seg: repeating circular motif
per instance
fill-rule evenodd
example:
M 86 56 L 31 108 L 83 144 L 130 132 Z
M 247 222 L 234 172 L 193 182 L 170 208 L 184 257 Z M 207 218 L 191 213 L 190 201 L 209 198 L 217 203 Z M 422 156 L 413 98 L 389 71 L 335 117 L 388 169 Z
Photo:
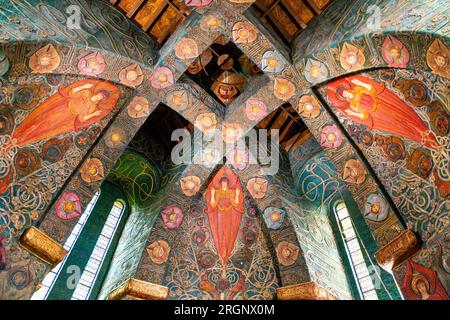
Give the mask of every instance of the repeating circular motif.
M 12 113 L 6 110 L 1 110 L 0 108 L 0 135 L 6 135 L 11 133 L 13 129 L 15 124 L 14 119 L 14 117 Z
M 20 175 L 25 176 L 37 170 L 40 164 L 40 159 L 37 153 L 34 151 L 30 149 L 22 149 L 17 152 L 17 153 L 14 159 L 14 163 L 16 170 Z

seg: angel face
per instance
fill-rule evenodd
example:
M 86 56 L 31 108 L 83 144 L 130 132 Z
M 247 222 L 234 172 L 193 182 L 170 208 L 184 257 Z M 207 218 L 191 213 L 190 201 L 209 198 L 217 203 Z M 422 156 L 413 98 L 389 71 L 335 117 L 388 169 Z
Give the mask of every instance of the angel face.
M 347 90 L 343 90 L 342 94 L 343 96 L 344 97 L 350 100 L 354 98 L 354 93 L 351 91 Z
M 346 59 L 346 61 L 349 63 L 347 64 L 353 65 L 357 62 L 357 58 L 355 54 L 353 53 L 349 55 Z
M 39 58 L 39 62 L 41 66 L 49 66 L 51 62 L 51 57 L 48 55 L 44 55 Z
M 447 61 L 446 57 L 440 54 L 438 54 L 435 56 L 435 60 L 436 64 L 440 67 L 443 67 L 447 65 Z
M 389 51 L 391 56 L 394 60 L 399 59 L 401 55 L 401 51 L 399 47 L 395 46 L 392 46 Z

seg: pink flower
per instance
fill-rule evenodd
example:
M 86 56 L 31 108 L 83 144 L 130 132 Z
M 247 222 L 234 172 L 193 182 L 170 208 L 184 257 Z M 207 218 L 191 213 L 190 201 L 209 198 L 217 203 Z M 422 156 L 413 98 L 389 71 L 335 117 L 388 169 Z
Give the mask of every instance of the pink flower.
M 81 206 L 79 198 L 74 192 L 65 192 L 58 200 L 55 206 L 56 215 L 60 218 L 64 220 L 71 220 L 76 218 L 81 215 Z
M 174 77 L 172 71 L 167 67 L 158 67 L 154 72 L 150 78 L 150 82 L 153 88 L 159 89 L 163 89 L 172 86 L 174 83 Z
M 162 214 L 162 218 L 165 226 L 169 229 L 177 229 L 180 225 L 182 221 L 184 216 L 180 208 L 176 206 L 169 206 L 164 209 L 161 214 Z
M 104 72 L 106 65 L 105 61 L 102 55 L 98 52 L 94 52 L 94 53 L 89 54 L 82 58 L 80 60 L 78 64 L 78 68 L 81 74 L 89 76 L 95 76 L 99 75 Z
M 213 1 L 211 0 L 185 0 L 185 4 L 186 6 L 190 6 L 203 7 L 208 5 Z
M 266 104 L 261 100 L 257 99 L 249 99 L 246 104 L 246 110 L 247 118 L 252 121 L 259 121 L 263 119 L 267 114 L 268 112 L 268 108 Z
M 334 125 L 328 125 L 330 126 L 326 126 L 322 129 L 321 140 L 321 146 L 323 146 L 329 148 L 338 148 L 342 143 L 343 139 L 341 131 Z

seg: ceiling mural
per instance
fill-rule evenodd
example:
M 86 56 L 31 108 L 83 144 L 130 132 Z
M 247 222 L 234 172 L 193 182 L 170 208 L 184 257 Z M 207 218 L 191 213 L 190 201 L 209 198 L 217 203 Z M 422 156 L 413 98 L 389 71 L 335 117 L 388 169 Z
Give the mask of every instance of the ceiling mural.
M 96 191 L 106 178 L 121 186 L 132 208 L 99 296 L 106 300 L 131 279 L 168 288 L 168 299 L 274 299 L 287 287 L 314 283 L 328 298 L 349 299 L 359 297 L 331 209 L 336 200 L 344 201 L 351 208 L 352 216 L 365 231 L 360 241 L 366 246 L 370 263 L 392 273 L 405 299 L 448 299 L 449 285 L 449 197 L 450 115 L 448 87 L 450 41 L 444 17 L 449 9 L 438 1 L 315 1 L 184 1 L 66 0 L 57 2 L 40 0 L 6 1 L 0 4 L 0 100 L 0 298 L 28 299 L 59 257 L 42 254 L 46 249 L 29 242 L 29 232 L 41 232 L 55 249 L 63 245 Z M 255 156 L 250 142 L 223 155 L 211 151 L 209 164 L 174 165 L 168 158 L 177 141 L 171 141 L 172 131 L 180 128 L 208 133 L 218 129 L 225 143 L 235 144 L 254 128 L 280 128 L 279 172 L 273 175 L 264 174 L 264 165 L 248 163 Z M 379 297 L 389 299 L 400 298 L 392 278 L 384 271 L 377 276 L 387 285 Z M 66 9 L 73 4 L 80 12 L 68 21 Z M 198 153 L 192 157 L 209 157 Z
M 331 107 L 366 157 L 410 225 L 421 234 L 423 239 L 431 239 L 444 230 L 449 193 L 448 174 L 448 157 L 449 153 L 448 136 L 450 129 L 450 116 L 441 99 L 445 94 L 441 90 L 446 90 L 448 83 L 445 79 L 430 75 L 419 81 L 419 74 L 413 72 L 391 69 L 382 69 L 361 75 L 352 76 L 332 82 L 319 90 L 329 102 Z M 410 183 L 414 179 L 418 185 L 415 189 Z M 421 218 L 422 214 L 429 215 L 428 219 Z
M 210 199 L 208 204 L 201 195 L 193 197 L 187 211 L 183 213 L 179 207 L 170 206 L 163 209 L 151 235 L 141 265 L 140 273 L 147 279 L 156 280 L 157 274 L 161 271 L 161 283 L 169 288 L 169 299 L 273 299 L 279 283 L 272 254 L 269 248 L 269 244 L 256 215 L 256 208 L 251 206 L 249 199 L 244 200 L 244 193 L 239 194 L 234 191 L 238 196 L 237 208 L 234 204 L 235 196 L 231 199 L 226 198 L 227 190 L 223 191 L 227 183 L 220 170 L 217 176 L 212 181 L 221 179 L 222 186 L 217 189 L 217 205 L 213 204 Z M 227 217 L 231 219 L 229 228 L 236 228 L 232 230 L 219 230 L 229 225 L 218 224 L 220 217 Z M 226 216 L 219 211 L 215 212 L 208 211 L 213 205 L 219 210 L 235 210 Z M 228 193 L 232 192 L 233 175 L 230 174 L 230 188 Z M 233 208 L 228 209 L 227 200 Z M 240 212 L 238 206 L 243 207 Z

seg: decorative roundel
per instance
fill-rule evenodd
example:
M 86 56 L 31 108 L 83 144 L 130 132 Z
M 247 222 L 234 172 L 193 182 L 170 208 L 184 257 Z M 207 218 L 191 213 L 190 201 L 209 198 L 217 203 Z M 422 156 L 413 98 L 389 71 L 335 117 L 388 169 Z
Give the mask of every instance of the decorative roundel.
M 89 76 L 97 76 L 103 73 L 106 67 L 106 64 L 104 59 L 100 52 L 95 52 L 90 54 L 89 54 L 80 59 L 79 63 L 78 64 L 78 68 L 81 74 Z
M 370 194 L 367 200 L 365 207 L 365 217 L 370 220 L 373 221 L 382 221 L 386 219 L 388 217 L 389 213 L 389 209 L 388 205 L 383 197 L 382 197 L 378 194 Z
M 131 118 L 141 118 L 146 117 L 150 114 L 150 110 L 149 101 L 144 97 L 135 97 L 131 102 L 127 108 L 128 114 Z
M 323 128 L 321 134 L 321 146 L 329 148 L 337 148 L 342 144 L 343 140 L 343 136 L 341 132 L 336 125 L 329 125 L 324 127 Z
M 104 170 L 102 162 L 99 159 L 95 158 L 91 158 L 87 160 L 86 161 L 82 167 L 81 166 L 80 172 L 82 180 L 86 182 L 87 183 L 91 183 L 102 180 L 104 177 Z
M 246 114 L 247 118 L 251 121 L 259 121 L 263 119 L 268 113 L 268 108 L 264 101 L 257 99 L 252 99 L 254 98 L 247 100 L 246 107 Z
M 296 89 L 294 84 L 290 81 L 286 79 L 281 78 L 277 78 L 275 79 L 274 88 L 274 95 L 279 99 L 285 101 L 289 100 L 291 98 L 295 95 Z
M 248 44 L 254 42 L 257 38 L 257 31 L 254 25 L 246 21 L 244 22 L 237 22 L 233 27 L 232 33 L 234 42 L 238 44 Z
M 52 72 L 58 68 L 61 62 L 61 59 L 55 47 L 51 44 L 49 44 L 35 52 L 30 58 L 29 62 L 29 66 L 34 73 L 48 73 Z
M 283 60 L 277 52 L 273 51 L 268 51 L 263 55 L 262 62 L 262 71 L 272 73 L 278 73 L 284 70 L 285 66 L 285 64 Z
M 315 118 L 319 116 L 321 112 L 321 108 L 318 101 L 317 100 L 314 96 L 310 95 L 304 95 L 299 99 L 298 106 L 298 113 L 304 117 L 307 118 Z
M 327 67 L 322 63 L 316 60 L 312 59 L 308 59 L 306 64 L 305 71 L 305 77 L 307 81 L 314 84 L 323 81 L 327 79 L 329 73 Z
M 358 185 L 363 184 L 366 178 L 366 171 L 364 167 L 359 160 L 353 159 L 351 159 L 346 162 L 344 166 L 343 179 L 345 181 L 354 184 Z
M 158 67 L 154 72 L 150 78 L 150 82 L 152 87 L 158 89 L 164 89 L 169 87 L 173 85 L 174 83 L 174 76 L 172 70 L 167 67 Z
M 268 207 L 264 210 L 263 217 L 265 222 L 268 228 L 271 229 L 275 230 L 279 229 L 282 225 L 284 221 L 286 214 L 285 210 L 278 208 L 272 207 Z
M 195 40 L 188 38 L 183 38 L 178 41 L 175 47 L 174 51 L 176 56 L 181 59 L 184 60 L 188 60 L 193 59 L 198 57 L 199 53 L 199 51 L 197 43 Z

